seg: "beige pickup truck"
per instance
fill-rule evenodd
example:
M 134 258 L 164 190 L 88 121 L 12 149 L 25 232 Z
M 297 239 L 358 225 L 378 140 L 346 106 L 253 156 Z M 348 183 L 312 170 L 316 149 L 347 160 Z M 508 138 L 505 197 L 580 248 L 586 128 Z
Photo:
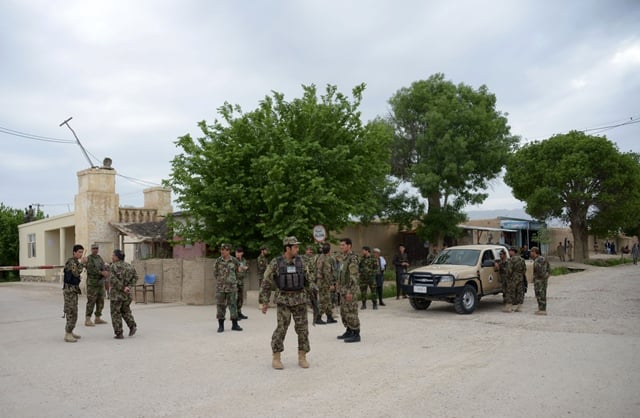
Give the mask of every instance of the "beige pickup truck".
M 431 264 L 411 270 L 404 276 L 403 289 L 408 297 L 412 307 L 417 310 L 424 310 L 428 308 L 432 301 L 445 301 L 454 304 L 455 311 L 460 314 L 470 314 L 475 310 L 478 302 L 484 296 L 502 293 L 502 288 L 499 278 L 499 274 L 495 269 L 495 261 L 499 259 L 499 252 L 508 248 L 498 244 L 488 244 L 484 245 L 467 245 L 450 247 L 442 251 Z M 530 282 L 533 277 L 533 264 L 532 260 L 526 260 L 526 277 Z

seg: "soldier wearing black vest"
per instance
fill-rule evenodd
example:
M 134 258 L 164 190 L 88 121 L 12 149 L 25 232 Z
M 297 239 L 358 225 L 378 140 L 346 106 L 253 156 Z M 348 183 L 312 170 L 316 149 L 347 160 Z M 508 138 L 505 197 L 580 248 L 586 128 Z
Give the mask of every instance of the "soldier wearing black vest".
M 268 265 L 262 281 L 260 296 L 260 301 L 262 313 L 266 314 L 272 289 L 276 292 L 275 302 L 277 306 L 277 326 L 273 333 L 271 345 L 273 355 L 272 364 L 273 369 L 284 369 L 281 360 L 281 353 L 284 349 L 284 341 L 292 316 L 295 324 L 294 329 L 298 336 L 298 365 L 303 368 L 310 367 L 305 356 L 310 350 L 307 311 L 309 284 L 307 277 L 309 276 L 308 268 L 304 263 L 302 257 L 298 255 L 300 242 L 293 235 L 283 240 L 284 254 L 275 258 Z

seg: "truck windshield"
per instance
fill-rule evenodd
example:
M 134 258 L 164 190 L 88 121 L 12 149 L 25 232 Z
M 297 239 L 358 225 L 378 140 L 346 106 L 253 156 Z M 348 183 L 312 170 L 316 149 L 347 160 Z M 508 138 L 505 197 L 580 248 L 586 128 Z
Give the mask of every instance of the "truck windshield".
M 479 250 L 467 249 L 446 249 L 441 252 L 432 264 L 442 264 L 461 265 L 476 266 L 480 252 Z

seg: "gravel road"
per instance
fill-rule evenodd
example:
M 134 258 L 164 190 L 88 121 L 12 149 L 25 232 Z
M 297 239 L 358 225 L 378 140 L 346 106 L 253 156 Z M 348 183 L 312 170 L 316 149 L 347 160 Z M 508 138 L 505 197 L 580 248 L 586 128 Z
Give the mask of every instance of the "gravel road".
M 285 341 L 282 372 L 271 369 L 270 337 L 275 325 L 275 308 L 264 315 L 257 310 L 257 294 L 251 292 L 245 312 L 250 319 L 239 322 L 245 331 L 216 333 L 215 307 L 174 304 L 133 305 L 139 331 L 134 337 L 114 341 L 111 324 L 87 328 L 80 319 L 75 332 L 83 337 L 77 344 L 64 343 L 61 285 L 30 283 L 0 283 L 0 415 L 7 417 L 203 417 L 292 416 L 443 417 L 640 417 L 640 267 L 630 265 L 611 268 L 590 267 L 584 272 L 551 278 L 548 301 L 549 317 L 535 316 L 536 304 L 531 285 L 525 301 L 524 313 L 501 313 L 501 295 L 484 298 L 472 315 L 457 315 L 451 304 L 435 302 L 427 311 L 414 311 L 406 300 L 387 299 L 385 308 L 361 311 L 362 343 L 346 345 L 335 338 L 344 331 L 340 324 L 311 327 L 310 369 L 298 368 L 296 340 L 292 326 Z M 87 299 L 80 297 L 81 317 Z

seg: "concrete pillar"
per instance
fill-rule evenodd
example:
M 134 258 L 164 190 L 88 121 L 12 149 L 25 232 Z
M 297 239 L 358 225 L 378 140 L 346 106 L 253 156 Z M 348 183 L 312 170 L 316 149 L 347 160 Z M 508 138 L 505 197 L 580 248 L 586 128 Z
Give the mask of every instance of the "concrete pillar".
M 173 212 L 171 201 L 171 189 L 163 187 L 152 187 L 144 190 L 144 209 L 157 209 L 157 216 L 162 219 L 168 214 Z

